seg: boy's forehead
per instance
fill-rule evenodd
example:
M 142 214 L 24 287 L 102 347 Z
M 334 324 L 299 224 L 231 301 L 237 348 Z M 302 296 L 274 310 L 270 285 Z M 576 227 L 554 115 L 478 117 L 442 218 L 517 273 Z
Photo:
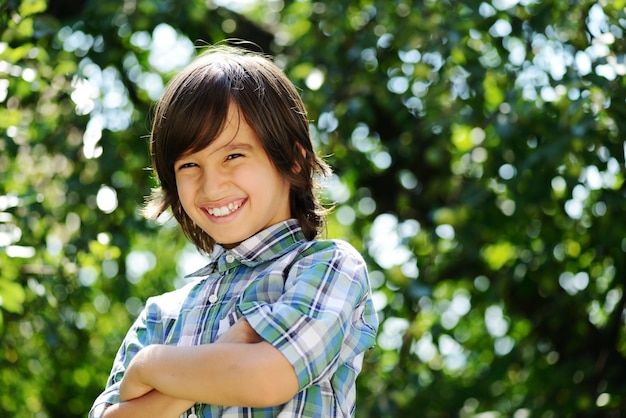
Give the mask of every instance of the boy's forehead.
M 192 147 L 180 156 L 181 158 L 202 151 L 207 151 L 211 154 L 224 150 L 239 149 L 252 149 L 255 145 L 259 145 L 260 141 L 256 133 L 243 116 L 236 105 L 231 105 L 225 118 L 223 126 L 217 136 L 207 141 L 197 141 L 198 145 L 206 144 L 204 147 Z
M 223 131 L 232 126 L 238 127 L 242 122 L 248 124 L 243 116 L 242 118 L 242 112 L 239 106 L 233 103 L 231 103 L 228 108 L 228 109 L 224 124 Z

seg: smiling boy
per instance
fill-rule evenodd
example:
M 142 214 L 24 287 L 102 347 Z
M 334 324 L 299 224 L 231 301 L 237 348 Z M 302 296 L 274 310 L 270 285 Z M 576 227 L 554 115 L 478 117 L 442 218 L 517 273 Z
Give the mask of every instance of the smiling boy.
M 255 132 L 241 116 L 236 106 L 231 104 L 226 119 L 224 129 L 207 148 L 188 155 L 181 156 L 174 166 L 179 197 L 183 208 L 192 221 L 216 241 L 227 248 L 235 245 L 259 231 L 290 218 L 289 183 L 274 167 Z
M 217 417 L 347 417 L 355 414 L 355 386 L 365 351 L 374 345 L 378 323 L 372 302 L 365 261 L 353 247 L 341 240 L 318 240 L 325 214 L 316 194 L 316 179 L 329 173 L 329 168 L 314 152 L 310 138 L 306 110 L 294 86 L 268 58 L 234 48 L 220 47 L 201 55 L 171 81 L 157 107 L 151 137 L 152 162 L 160 185 L 147 205 L 147 213 L 154 219 L 170 207 L 186 236 L 210 258 L 208 265 L 192 275 L 194 280 L 181 289 L 148 299 L 146 306 L 127 334 L 116 357 L 105 391 L 94 401 L 91 417 L 165 417 L 188 416 Z

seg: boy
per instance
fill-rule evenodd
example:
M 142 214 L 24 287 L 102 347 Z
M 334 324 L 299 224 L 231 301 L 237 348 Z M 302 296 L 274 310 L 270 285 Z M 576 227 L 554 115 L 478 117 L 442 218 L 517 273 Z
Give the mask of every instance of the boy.
M 323 225 L 324 211 L 316 196 L 316 177 L 328 174 L 330 168 L 313 152 L 306 110 L 294 86 L 270 60 L 262 56 L 231 47 L 219 47 L 200 56 L 169 83 L 157 107 L 151 137 L 152 164 L 160 184 L 145 208 L 148 217 L 155 218 L 170 208 L 185 233 L 200 250 L 210 256 L 210 264 L 192 275 L 196 280 L 180 289 L 151 299 L 129 331 L 117 355 L 105 390 L 95 401 L 90 417 L 227 417 L 345 417 L 355 415 L 355 380 L 361 368 L 363 353 L 374 345 L 378 322 L 372 303 L 365 262 L 355 249 L 341 240 L 315 240 Z

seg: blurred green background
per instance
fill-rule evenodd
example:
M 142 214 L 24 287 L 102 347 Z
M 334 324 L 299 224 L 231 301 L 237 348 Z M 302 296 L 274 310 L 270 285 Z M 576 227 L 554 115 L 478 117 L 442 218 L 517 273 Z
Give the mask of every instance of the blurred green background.
M 160 224 L 143 220 L 137 213 L 152 184 L 147 148 L 152 106 L 169 78 L 203 46 L 235 37 L 250 40 L 272 56 L 299 88 L 308 107 L 315 144 L 336 171 L 325 185 L 326 201 L 336 203 L 327 234 L 349 240 L 368 260 L 376 305 L 382 322 L 377 348 L 368 353 L 358 387 L 357 417 L 621 417 L 626 409 L 625 261 L 626 243 L 625 149 L 626 117 L 625 1 L 558 1 L 514 0 L 454 1 L 364 0 L 346 1 L 0 0 L 0 417 L 84 417 L 104 385 L 120 341 L 147 297 L 183 285 L 182 276 L 204 263 L 171 221 Z

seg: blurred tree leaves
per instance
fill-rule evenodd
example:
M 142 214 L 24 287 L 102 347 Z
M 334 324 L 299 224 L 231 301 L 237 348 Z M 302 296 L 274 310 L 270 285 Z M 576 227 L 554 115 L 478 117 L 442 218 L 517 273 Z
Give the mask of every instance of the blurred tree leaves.
M 514 1 L 282 1 L 231 3 L 231 9 L 208 2 L 128 1 L 6 0 L 0 3 L 0 416 L 84 416 L 104 383 L 121 338 L 147 297 L 180 286 L 182 276 L 202 262 L 169 221 L 162 225 L 144 221 L 136 213 L 151 185 L 147 144 L 151 106 L 170 76 L 193 56 L 195 47 L 237 37 L 256 42 L 262 50 L 272 54 L 300 89 L 310 111 L 314 141 L 336 170 L 326 186 L 327 198 L 337 204 L 327 232 L 350 240 L 367 258 L 382 324 L 378 347 L 367 355 L 358 390 L 358 417 L 473 416 L 487 411 L 492 416 L 618 416 L 625 401 L 624 291 L 626 232 L 621 219 L 626 212 L 624 142 L 625 121 L 624 2 Z

